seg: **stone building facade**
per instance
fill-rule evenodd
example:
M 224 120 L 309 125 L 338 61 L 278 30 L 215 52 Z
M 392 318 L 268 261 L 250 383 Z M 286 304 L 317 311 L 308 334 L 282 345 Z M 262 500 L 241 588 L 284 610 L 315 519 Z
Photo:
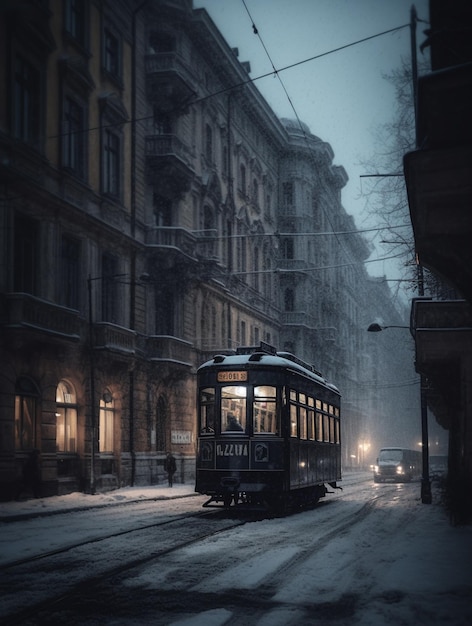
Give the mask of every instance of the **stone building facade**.
M 341 387 L 356 387 L 366 355 L 364 295 L 372 286 L 363 264 L 370 251 L 341 204 L 341 190 L 348 178 L 343 167 L 333 165 L 333 150 L 302 124 L 278 119 L 250 80 L 250 69 L 226 43 L 205 10 L 194 10 L 191 0 L 31 1 L 16 7 L 14 2 L 0 17 L 0 78 L 7 87 L 0 95 L 0 247 L 0 498 L 15 496 L 25 459 L 33 448 L 40 449 L 43 495 L 161 482 L 165 452 L 172 449 L 178 460 L 177 480 L 192 480 L 195 454 L 195 372 L 211 354 L 265 341 L 313 363 Z M 359 395 L 346 404 L 346 450 L 356 446 L 363 399 Z

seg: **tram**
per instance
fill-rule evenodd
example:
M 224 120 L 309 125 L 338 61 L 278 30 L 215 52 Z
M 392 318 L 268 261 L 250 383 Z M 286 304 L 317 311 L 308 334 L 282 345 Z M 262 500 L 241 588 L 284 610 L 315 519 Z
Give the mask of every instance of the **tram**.
M 340 394 L 337 388 L 331 384 L 313 367 L 287 352 L 278 352 L 271 346 L 262 342 L 259 347 L 240 348 L 233 354 L 218 354 L 211 360 L 200 366 L 197 372 L 198 398 L 198 438 L 195 491 L 210 496 L 204 506 L 250 505 L 286 512 L 295 506 L 315 503 L 328 492 L 328 486 L 338 488 L 337 481 L 341 479 L 341 451 Z

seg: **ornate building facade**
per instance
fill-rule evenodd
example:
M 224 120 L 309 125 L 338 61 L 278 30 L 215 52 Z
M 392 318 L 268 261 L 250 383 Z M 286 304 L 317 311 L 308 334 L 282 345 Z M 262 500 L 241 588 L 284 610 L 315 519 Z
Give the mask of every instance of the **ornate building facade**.
M 0 99 L 0 202 L 1 206 L 0 327 L 0 497 L 14 497 L 22 466 L 32 448 L 40 449 L 43 495 L 161 482 L 165 452 L 172 449 L 179 462 L 178 480 L 192 480 L 195 454 L 195 375 L 198 365 L 215 353 L 265 341 L 311 362 L 340 387 L 354 388 L 365 373 L 365 294 L 373 288 L 363 264 L 370 250 L 341 205 L 341 190 L 348 178 L 344 169 L 334 165 L 331 147 L 297 122 L 278 119 L 249 79 L 250 65 L 239 61 L 204 10 L 194 10 L 191 0 L 31 2 L 17 9 L 14 4 L 0 16 L 2 92 Z M 346 406 L 346 462 L 357 445 L 363 399 L 353 394 Z

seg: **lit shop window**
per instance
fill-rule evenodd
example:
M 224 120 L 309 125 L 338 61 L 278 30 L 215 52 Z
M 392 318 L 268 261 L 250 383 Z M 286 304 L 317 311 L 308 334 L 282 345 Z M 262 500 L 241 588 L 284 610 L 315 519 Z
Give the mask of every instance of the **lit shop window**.
M 115 410 L 114 401 L 111 393 L 107 388 L 100 399 L 100 410 L 99 433 L 99 452 L 113 452 L 114 448 L 114 414 Z
M 56 394 L 56 443 L 57 451 L 62 452 L 71 452 L 73 453 L 77 451 L 77 412 L 76 395 L 75 390 L 69 382 L 62 380 L 57 387 Z

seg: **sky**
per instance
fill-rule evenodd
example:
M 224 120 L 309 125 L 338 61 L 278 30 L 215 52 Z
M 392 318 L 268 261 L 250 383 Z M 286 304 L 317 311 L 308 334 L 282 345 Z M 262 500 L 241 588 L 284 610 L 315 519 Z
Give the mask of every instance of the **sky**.
M 249 61 L 253 80 L 277 116 L 301 120 L 309 126 L 311 133 L 330 144 L 335 154 L 334 164 L 344 166 L 350 180 L 342 192 L 342 202 L 347 213 L 354 216 L 357 228 L 361 230 L 377 226 L 374 219 L 368 216 L 365 209 L 366 197 L 361 194 L 368 190 L 371 179 L 364 178 L 368 174 L 361 164 L 374 158 L 382 149 L 376 139 L 379 128 L 391 121 L 396 106 L 394 88 L 384 77 L 400 66 L 402 58 L 411 61 L 410 14 L 412 0 L 193 0 L 195 8 L 205 8 L 231 48 L 238 48 L 240 62 Z M 367 264 L 370 275 L 398 278 L 401 274 L 393 261 Z M 416 0 L 414 4 L 419 20 L 428 21 L 428 0 Z M 376 241 L 374 232 L 366 232 L 365 237 L 377 247 L 370 259 L 386 255 L 385 247 Z M 428 25 L 419 22 L 416 31 L 418 46 L 424 39 L 423 31 Z M 379 34 L 404 26 L 400 30 L 387 34 Z M 279 80 L 274 74 L 274 67 L 278 72 Z M 367 37 L 372 39 L 356 44 Z M 259 33 L 254 34 L 253 23 Z M 296 67 L 281 69 L 299 63 Z M 418 52 L 418 62 L 423 56 Z M 268 73 L 272 75 L 256 79 Z

